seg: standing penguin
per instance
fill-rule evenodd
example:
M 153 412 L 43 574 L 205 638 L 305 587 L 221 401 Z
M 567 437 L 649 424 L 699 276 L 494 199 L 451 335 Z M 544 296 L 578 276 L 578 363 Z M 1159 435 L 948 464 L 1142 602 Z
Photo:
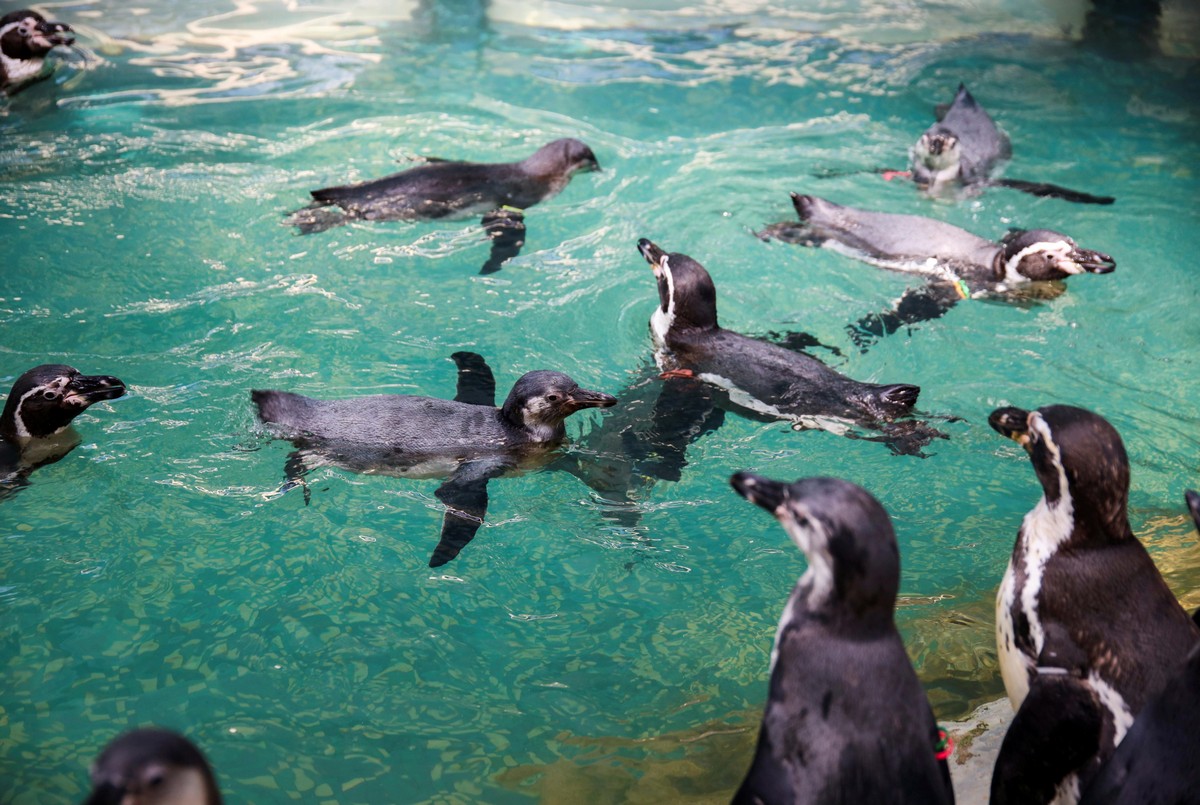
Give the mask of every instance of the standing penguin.
M 808 570 L 800 577 L 785 606 L 772 649 L 769 692 L 753 764 L 733 800 L 737 805 L 828 805 L 848 803 L 935 805 L 955 802 L 941 734 L 893 620 L 900 575 L 899 553 L 890 519 L 881 505 L 860 486 L 834 478 L 808 478 L 786 485 L 743 471 L 731 477 L 732 487 L 746 499 L 772 513 L 808 560 Z
M 84 376 L 71 366 L 48 364 L 35 367 L 21 375 L 13 385 L 0 418 L 0 498 L 6 491 L 24 485 L 29 474 L 36 468 L 60 460 L 79 444 L 80 436 L 71 426 L 71 421 L 94 403 L 119 398 L 125 394 L 125 384 L 113 376 Z
M 60 46 L 68 47 L 74 43 L 71 27 L 64 23 L 46 20 L 42 15 L 34 11 L 26 9 L 11 12 L 0 18 L 0 91 L 12 95 L 31 83 L 45 77 L 45 59 L 51 50 Z
M 1003 743 L 992 780 L 992 803 L 1074 803 L 1104 760 L 1110 756 L 1148 700 L 1182 670 L 1186 656 L 1200 637 L 1200 632 L 1168 588 L 1145 549 L 1132 533 L 1127 516 L 1129 464 L 1121 439 L 1111 424 L 1089 410 L 1054 404 L 1031 412 L 1013 407 L 993 410 L 988 424 L 1025 448 L 1044 491 L 1043 497 L 1025 517 L 997 595 L 996 615 L 999 662 L 1006 690 L 1017 713 Z
M 921 389 L 914 385 L 864 383 L 842 375 L 815 358 L 769 342 L 722 328 L 717 322 L 716 289 L 707 269 L 684 253 L 668 253 L 647 239 L 640 239 L 638 249 L 654 270 L 660 303 L 649 320 L 658 367 L 672 376 L 695 377 L 725 392 L 731 406 L 760 417 L 788 420 L 798 428 L 819 428 L 842 435 L 885 442 L 895 453 L 921 455 L 921 448 L 935 438 L 946 438 L 943 434 L 915 420 L 896 420 L 911 414 Z M 882 432 L 881 436 L 860 436 L 854 429 L 859 426 Z
M 212 769 L 201 751 L 185 737 L 168 730 L 153 728 L 142 728 L 122 735 L 110 742 L 98 756 L 91 769 L 92 791 L 82 805 L 223 805 Z

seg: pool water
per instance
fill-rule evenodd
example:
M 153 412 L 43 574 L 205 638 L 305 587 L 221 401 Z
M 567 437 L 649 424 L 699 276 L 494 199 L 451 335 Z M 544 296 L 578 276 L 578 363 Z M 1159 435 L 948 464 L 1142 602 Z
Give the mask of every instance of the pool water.
M 93 407 L 75 422 L 83 444 L 0 505 L 0 802 L 76 803 L 92 757 L 118 731 L 152 723 L 183 730 L 206 750 L 230 802 L 724 802 L 752 757 L 777 618 L 805 560 L 771 518 L 728 488 L 728 475 L 743 468 L 781 479 L 835 474 L 866 486 L 892 514 L 904 563 L 897 620 L 939 720 L 954 720 L 1003 695 L 993 640 L 993 598 L 1020 522 L 1041 494 L 1024 452 L 986 426 L 993 407 L 1072 403 L 1100 412 L 1121 431 L 1132 462 L 1131 522 L 1186 607 L 1200 606 L 1200 553 L 1182 493 L 1200 485 L 1200 379 L 1197 50 L 1185 4 L 1168 4 L 1156 53 L 1110 49 L 1084 35 L 1085 9 L 1015 0 L 983 10 L 970 3 L 639 3 L 314 3 L 66 1 L 48 9 L 77 28 L 87 56 L 66 52 L 53 78 L 14 97 L 0 112 L 0 386 L 42 362 L 123 378 L 128 397 Z M 320 469 L 310 474 L 311 504 L 298 488 L 279 495 L 290 446 L 256 424 L 248 391 L 274 387 L 327 398 L 389 392 L 453 397 L 456 350 L 484 355 L 503 395 L 523 371 L 550 367 L 624 403 L 570 418 L 571 451 L 618 476 L 625 501 L 554 468 L 491 482 L 488 520 L 455 562 L 430 570 L 443 508 L 433 494 L 439 483 Z M 948 434 L 921 457 L 895 455 L 883 444 L 727 414 L 686 447 L 686 465 L 673 474 L 623 454 L 612 428 L 647 415 L 663 386 L 648 366 L 655 283 L 635 244 L 642 236 L 701 261 L 715 277 L 722 325 L 749 334 L 804 332 L 835 348 L 814 353 L 857 380 L 919 383 L 924 417 Z M 757 240 L 750 232 L 792 217 L 791 190 L 871 209 L 928 215 L 996 239 L 1010 227 L 1054 227 L 1118 260 L 1115 274 L 1073 277 L 1065 294 L 1037 305 L 971 301 L 859 353 L 844 326 L 888 306 L 916 281 L 825 251 Z M 384 176 L 423 156 L 502 162 L 568 135 L 591 145 L 604 171 L 578 175 L 560 196 L 529 211 L 524 251 L 495 275 L 478 274 L 489 247 L 477 222 L 358 223 L 302 238 L 280 223 L 316 187 Z M 1015 143 L 1006 175 L 1117 196 L 1114 206 L 1077 205 L 998 188 L 961 200 L 933 200 L 869 170 L 904 166 L 908 148 L 962 80 Z

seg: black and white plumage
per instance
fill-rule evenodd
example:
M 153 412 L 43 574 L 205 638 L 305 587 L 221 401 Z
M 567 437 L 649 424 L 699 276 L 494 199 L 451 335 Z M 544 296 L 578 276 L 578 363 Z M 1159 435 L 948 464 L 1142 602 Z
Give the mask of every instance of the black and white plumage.
M 940 731 L 893 619 L 900 577 L 900 556 L 889 516 L 877 500 L 859 486 L 834 478 L 808 478 L 787 485 L 742 471 L 730 479 L 735 491 L 772 514 L 808 559 L 808 567 L 795 586 L 785 606 L 772 650 L 769 692 L 753 764 L 732 802 L 742 805 L 819 805 L 849 803 L 936 805 L 955 802 L 947 763 L 936 755 Z
M 302 234 L 317 232 L 354 220 L 384 221 L 459 218 L 483 215 L 483 224 L 492 242 L 492 255 L 480 273 L 498 271 L 502 263 L 519 253 L 525 230 L 523 211 L 560 193 L 577 172 L 600 170 L 594 152 L 580 140 L 568 138 L 550 142 L 523 160 L 510 163 L 478 163 L 438 160 L 374 181 L 312 190 L 313 204 L 291 214 L 285 223 L 297 226 Z
M 952 103 L 939 112 L 938 120 L 921 135 L 910 151 L 912 178 L 921 188 L 933 194 L 962 189 L 975 190 L 989 185 L 1007 187 L 1040 196 L 1060 198 L 1081 203 L 1110 204 L 1115 201 L 1112 197 L 1092 195 L 1046 183 L 992 177 L 998 165 L 1012 156 L 1011 141 L 961 83 Z
M 155 728 L 142 728 L 122 735 L 110 742 L 97 757 L 90 771 L 92 790 L 83 805 L 221 805 L 222 799 L 211 767 L 201 751 L 189 739 L 171 731 Z
M 544 370 L 528 372 L 515 383 L 503 405 L 497 408 L 489 395 L 494 394 L 494 381 L 483 359 L 472 353 L 455 353 L 460 372 L 457 398 L 453 401 L 412 395 L 374 395 L 349 399 L 322 400 L 282 391 L 258 390 L 250 392 L 263 422 L 298 446 L 288 466 L 295 479 L 312 467 L 327 464 L 357 472 L 413 478 L 447 478 L 434 494 L 448 507 L 443 521 L 442 538 L 429 563 L 435 568 L 453 559 L 474 536 L 485 516 L 488 501 L 487 482 L 492 478 L 545 464 L 565 439 L 565 418 L 582 409 L 613 406 L 617 399 L 604 393 L 582 389 L 566 373 Z
M 72 45 L 75 41 L 70 26 L 64 23 L 46 20 L 42 15 L 34 11 L 26 9 L 11 12 L 0 18 L 0 91 L 12 94 L 45 75 L 45 58 L 55 47 Z
M 1049 229 L 1013 230 L 996 243 L 948 223 L 921 216 L 878 212 L 845 206 L 818 197 L 793 193 L 791 199 L 800 221 L 772 224 L 758 234 L 763 239 L 826 248 L 887 269 L 924 277 L 925 286 L 908 291 L 892 310 L 868 316 L 849 329 L 861 346 L 905 326 L 939 317 L 964 298 L 986 298 L 1010 301 L 1057 296 L 1065 289 L 1060 280 L 1081 273 L 1107 274 L 1115 270 L 1115 260 L 1103 252 L 1082 248 L 1069 236 Z
M 943 434 L 913 420 L 897 421 L 911 413 L 921 390 L 916 385 L 863 383 L 840 374 L 812 356 L 722 328 L 717 321 L 716 290 L 708 270 L 684 253 L 667 253 L 646 238 L 639 241 L 639 251 L 655 271 L 660 303 L 649 321 L 657 364 L 664 372 L 698 378 L 726 392 L 730 405 L 751 415 L 789 421 L 797 428 L 818 428 L 853 437 L 883 441 L 898 453 L 920 454 L 920 448 Z M 882 436 L 860 436 L 855 429 L 861 427 L 882 432 Z
M 124 382 L 112 376 L 85 376 L 68 365 L 47 364 L 38 366 L 24 373 L 14 383 L 0 415 L 0 495 L 7 488 L 15 488 L 25 483 L 28 474 L 38 467 L 61 459 L 79 443 L 80 437 L 71 426 L 72 420 L 93 404 L 123 396 L 125 392 Z
M 1125 735 L 1144 706 L 1181 669 L 1200 632 L 1168 588 L 1145 549 L 1132 533 L 1127 514 L 1130 466 L 1119 434 L 1105 419 L 1087 410 L 1054 404 L 1032 411 L 1006 407 L 991 412 L 990 426 L 1025 447 L 1043 489 L 1043 499 L 1025 516 L 996 598 L 997 648 L 1004 685 L 1017 713 L 1000 752 L 992 782 L 992 803 L 1072 802 Z

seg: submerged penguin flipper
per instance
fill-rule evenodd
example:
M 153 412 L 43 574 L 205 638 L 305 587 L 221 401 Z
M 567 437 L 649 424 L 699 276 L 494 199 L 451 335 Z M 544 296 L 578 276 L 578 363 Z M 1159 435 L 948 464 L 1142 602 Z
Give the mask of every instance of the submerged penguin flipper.
M 495 461 L 481 461 L 464 463 L 435 491 L 435 495 L 447 508 L 443 518 L 440 540 L 429 561 L 429 567 L 439 567 L 454 559 L 473 538 L 484 520 L 488 503 L 487 484 L 490 478 L 500 475 L 508 468 L 503 463 Z
M 846 331 L 853 342 L 863 354 L 877 341 L 906 327 L 939 318 L 954 306 L 962 297 L 953 283 L 938 281 L 907 290 L 892 308 L 878 313 L 871 313 L 846 326 Z
M 492 371 L 482 356 L 472 352 L 460 351 L 451 355 L 458 369 L 457 383 L 455 401 L 473 405 L 496 406 L 496 383 Z
M 1080 191 L 1076 191 L 1053 184 L 1027 181 L 1014 179 L 1003 178 L 991 180 L 989 184 L 1016 190 L 1040 197 L 1058 198 L 1069 202 L 1107 205 L 1115 203 L 1115 197 L 1107 196 L 1098 196 Z
M 518 255 L 525 241 L 525 228 L 523 212 L 514 208 L 504 207 L 488 213 L 482 218 L 482 224 L 491 242 L 491 252 L 487 261 L 480 270 L 480 274 L 489 274 L 499 271 L 504 263 Z

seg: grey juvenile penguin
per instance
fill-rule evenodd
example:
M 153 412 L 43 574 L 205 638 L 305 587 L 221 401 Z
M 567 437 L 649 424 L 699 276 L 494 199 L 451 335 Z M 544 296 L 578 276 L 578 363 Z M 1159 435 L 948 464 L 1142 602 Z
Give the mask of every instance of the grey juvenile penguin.
M 1143 546 L 1133 534 L 1127 516 L 1130 467 L 1120 436 L 1104 418 L 1081 408 L 1055 404 L 1030 411 L 1010 407 L 993 410 L 988 424 L 1025 448 L 1045 494 L 1024 519 L 997 594 L 996 611 L 997 647 L 1002 678 L 1017 714 L 1004 739 L 992 781 L 992 803 L 1074 803 L 1102 762 L 1113 753 L 1146 703 L 1183 669 L 1185 659 L 1200 637 L 1200 631 L 1172 594 Z
M 10 95 L 14 94 L 32 82 L 45 76 L 45 58 L 55 47 L 72 45 L 75 41 L 70 26 L 64 23 L 46 20 L 42 15 L 34 11 L 26 9 L 11 12 L 0 18 L 0 90 Z
M 302 234 L 317 232 L 354 220 L 430 220 L 483 215 L 483 224 L 492 240 L 492 254 L 480 273 L 489 273 L 499 270 L 503 262 L 517 255 L 524 240 L 523 210 L 561 193 L 576 172 L 600 170 L 594 152 L 578 139 L 553 140 L 522 161 L 507 163 L 479 163 L 437 160 L 378 180 L 311 191 L 313 204 L 291 214 L 285 223 L 297 226 Z
M 429 563 L 434 568 L 452 560 L 474 536 L 486 515 L 488 479 L 546 464 L 565 439 L 564 419 L 579 409 L 612 406 L 617 400 L 608 394 L 581 389 L 576 382 L 562 372 L 543 370 L 528 372 L 515 383 L 502 407 L 494 406 L 494 380 L 482 358 L 472 353 L 456 353 L 454 358 L 460 370 L 458 393 L 454 401 L 419 396 L 386 394 L 335 400 L 320 400 L 282 391 L 258 390 L 250 392 L 262 420 L 298 447 L 289 464 L 289 474 L 296 478 L 315 465 L 330 464 L 355 471 L 413 478 L 447 478 L 434 494 L 447 506 L 440 541 Z
M 936 805 L 954 801 L 943 738 L 893 620 L 900 575 L 899 553 L 890 519 L 881 505 L 861 487 L 835 478 L 808 478 L 787 485 L 742 471 L 730 479 L 735 491 L 773 515 L 807 558 L 808 568 L 796 584 L 784 608 L 772 650 L 769 691 L 753 764 L 733 800 L 738 805 L 825 805 L 849 803 Z
M 212 769 L 201 751 L 185 737 L 165 729 L 143 728 L 125 734 L 115 739 L 102 750 L 91 768 L 92 791 L 82 805 L 221 805 L 222 801 Z

